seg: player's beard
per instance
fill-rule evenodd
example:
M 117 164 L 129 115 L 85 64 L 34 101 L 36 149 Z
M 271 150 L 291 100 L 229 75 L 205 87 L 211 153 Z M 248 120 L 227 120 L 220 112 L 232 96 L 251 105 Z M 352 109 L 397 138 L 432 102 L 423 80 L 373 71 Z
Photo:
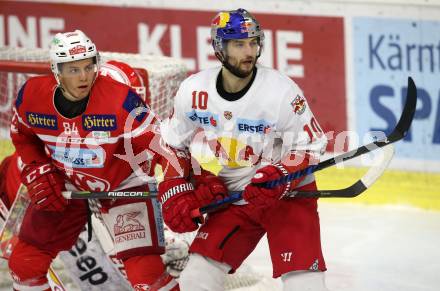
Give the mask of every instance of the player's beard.
M 252 65 L 251 69 L 246 71 L 239 68 L 241 63 L 240 61 L 237 65 L 233 65 L 229 62 L 230 58 L 231 57 L 227 56 L 225 61 L 223 62 L 223 66 L 234 75 L 239 78 L 245 78 L 249 76 L 253 71 L 255 67 L 257 58 L 253 58 L 252 61 Z

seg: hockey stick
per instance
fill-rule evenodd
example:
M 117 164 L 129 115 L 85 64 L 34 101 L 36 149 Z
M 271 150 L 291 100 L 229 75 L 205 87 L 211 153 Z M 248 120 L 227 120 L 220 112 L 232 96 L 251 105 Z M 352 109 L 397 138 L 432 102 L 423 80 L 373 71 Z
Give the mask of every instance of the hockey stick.
M 366 174 L 349 187 L 343 189 L 329 190 L 303 191 L 293 191 L 286 194 L 283 198 L 349 198 L 356 197 L 362 193 L 378 180 L 378 178 L 382 175 L 389 164 L 394 154 L 394 146 L 391 144 L 383 148 L 383 156 L 378 165 L 373 165 L 366 173 Z M 194 210 L 191 213 L 191 217 L 198 218 L 204 214 L 216 211 L 219 207 L 242 200 L 242 191 L 238 191 L 236 192 L 230 192 L 229 196 L 223 199 Z
M 386 169 L 391 161 L 394 154 L 394 147 L 393 143 L 383 147 L 383 156 L 379 164 L 371 166 L 365 175 L 349 187 L 343 189 L 331 190 L 320 190 L 303 192 L 301 191 L 294 191 L 289 193 L 284 197 L 294 198 L 292 197 L 311 198 L 330 198 L 332 197 L 349 198 L 355 197 L 361 194 L 377 181 L 379 177 L 383 174 Z
M 119 199 L 124 198 L 142 199 L 142 198 L 146 199 L 157 198 L 157 192 L 155 191 L 148 192 L 138 191 L 103 191 L 99 192 L 81 191 L 63 191 L 62 194 L 64 198 L 69 199 L 93 199 L 91 198 L 100 199 Z
M 355 197 L 359 195 L 371 186 L 382 174 L 391 160 L 394 154 L 394 146 L 391 144 L 383 148 L 384 157 L 379 165 L 372 166 L 362 178 L 352 185 L 344 189 L 330 190 L 321 190 L 304 192 L 302 191 L 293 191 L 288 193 L 283 197 L 290 198 L 299 197 L 303 198 L 334 197 Z M 106 191 L 100 192 L 76 191 L 64 191 L 63 196 L 67 199 L 87 199 L 91 198 L 102 199 L 129 198 L 157 198 L 157 192 L 128 191 Z M 225 200 L 219 200 L 218 202 L 210 204 L 204 207 L 200 208 L 200 212 L 195 211 L 192 217 L 199 216 L 199 213 L 213 212 L 208 209 L 216 209 L 221 205 L 225 204 Z M 228 197 L 226 198 L 228 203 L 233 203 L 241 200 L 242 191 L 237 191 L 233 192 L 230 192 Z

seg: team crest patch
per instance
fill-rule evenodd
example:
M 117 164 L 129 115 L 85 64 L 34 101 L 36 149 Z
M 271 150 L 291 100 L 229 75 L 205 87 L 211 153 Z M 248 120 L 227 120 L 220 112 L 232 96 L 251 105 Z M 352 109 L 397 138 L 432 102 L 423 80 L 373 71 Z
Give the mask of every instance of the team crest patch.
M 230 120 L 232 117 L 232 112 L 230 111 L 224 111 L 224 117 L 228 120 Z
M 293 108 L 293 112 L 296 114 L 301 115 L 305 110 L 307 106 L 306 107 L 306 103 L 305 98 L 299 95 L 297 95 L 293 101 L 292 100 L 291 104 Z

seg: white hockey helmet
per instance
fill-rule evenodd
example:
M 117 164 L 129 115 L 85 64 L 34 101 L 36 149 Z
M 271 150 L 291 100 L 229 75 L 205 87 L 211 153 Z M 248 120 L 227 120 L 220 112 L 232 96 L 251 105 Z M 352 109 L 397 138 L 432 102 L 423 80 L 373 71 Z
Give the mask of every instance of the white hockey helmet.
M 49 54 L 50 52 L 51 69 L 58 81 L 57 75 L 60 74 L 59 68 L 58 64 L 69 62 L 81 60 L 91 58 L 95 58 L 94 62 L 96 63 L 99 70 L 99 54 L 94 43 L 80 30 L 76 30 L 73 32 L 57 33 L 53 39 L 50 45 Z
M 146 87 L 148 81 L 143 78 L 137 71 L 127 64 L 122 62 L 111 60 L 101 65 L 99 72 L 99 75 L 108 76 L 117 81 L 125 84 L 133 88 L 146 103 L 147 93 Z

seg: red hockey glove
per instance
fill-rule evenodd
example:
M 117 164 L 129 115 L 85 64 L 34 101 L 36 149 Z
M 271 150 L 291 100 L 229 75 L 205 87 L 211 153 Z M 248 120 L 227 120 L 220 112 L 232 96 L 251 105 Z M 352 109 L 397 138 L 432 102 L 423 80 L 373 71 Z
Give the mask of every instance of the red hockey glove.
M 164 221 L 172 231 L 180 233 L 195 231 L 198 227 L 197 223 L 193 220 L 190 214 L 191 210 L 195 209 L 199 207 L 199 202 L 196 198 L 193 185 L 182 178 L 174 178 L 166 180 L 159 184 L 158 190 L 159 194 L 159 199 L 162 205 L 162 210 Z
M 269 181 L 276 180 L 280 178 L 288 175 L 287 170 L 280 164 L 276 164 L 274 165 L 269 165 L 257 170 L 255 175 L 251 180 L 251 184 L 246 186 L 242 195 L 245 200 L 254 205 L 259 206 L 269 206 L 278 200 L 287 192 L 290 187 L 290 182 L 277 186 L 273 188 L 264 188 L 257 185 Z
M 65 189 L 65 182 L 63 177 L 51 163 L 33 163 L 25 166 L 21 174 L 21 179 L 23 183 L 27 188 L 30 198 L 36 209 L 48 211 L 63 211 L 68 203 L 68 201 L 63 197 L 61 192 Z
M 282 159 L 280 163 L 266 166 L 256 171 L 256 173 L 251 180 L 251 184 L 245 187 L 243 194 L 243 198 L 247 201 L 257 206 L 270 206 L 285 195 L 289 191 L 296 188 L 299 183 L 305 178 L 303 177 L 299 178 L 269 189 L 261 187 L 258 184 L 279 179 L 290 174 L 306 168 L 311 162 L 316 164 L 317 160 L 313 156 L 306 152 L 292 151 Z
M 228 192 L 227 188 L 224 183 L 221 179 L 210 172 L 202 169 L 201 175 L 196 175 L 193 177 L 195 182 L 196 191 L 195 192 L 197 200 L 200 202 L 200 206 L 204 206 L 215 201 L 220 200 L 227 196 Z

